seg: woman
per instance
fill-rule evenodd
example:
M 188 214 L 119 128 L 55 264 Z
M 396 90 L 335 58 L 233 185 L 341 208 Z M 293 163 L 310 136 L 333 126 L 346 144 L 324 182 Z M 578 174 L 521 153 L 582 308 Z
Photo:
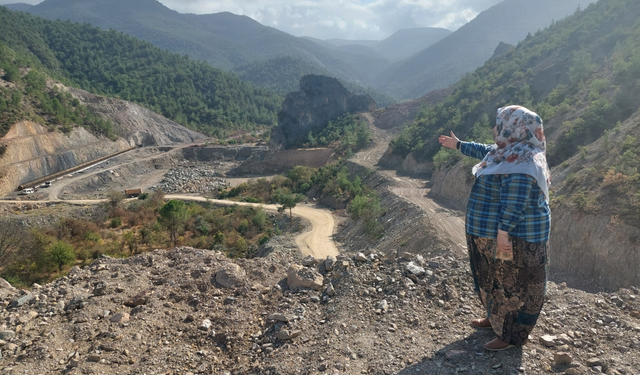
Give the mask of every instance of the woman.
M 467 156 L 483 160 L 472 169 L 476 179 L 470 195 L 466 216 L 466 234 L 471 267 L 476 290 L 487 312 L 487 318 L 472 320 L 471 325 L 478 329 L 492 328 L 498 337 L 484 346 L 488 350 L 497 351 L 524 345 L 536 322 L 544 302 L 550 221 L 549 198 L 548 191 L 550 182 L 549 171 L 546 161 L 546 145 L 542 121 L 537 114 L 521 106 L 509 106 L 498 110 L 494 133 L 495 145 L 489 145 L 460 141 L 451 131 L 451 137 L 441 135 L 438 140 L 445 148 L 458 149 Z

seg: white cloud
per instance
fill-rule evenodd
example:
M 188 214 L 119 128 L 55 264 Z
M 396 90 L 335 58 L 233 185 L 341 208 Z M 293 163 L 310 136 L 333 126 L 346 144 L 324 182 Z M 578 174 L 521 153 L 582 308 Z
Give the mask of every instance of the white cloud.
M 400 29 L 416 27 L 443 27 L 453 31 L 470 21 L 480 12 L 498 3 L 503 0 L 159 0 L 164 5 L 179 12 L 201 14 L 225 12 L 248 16 L 265 25 L 272 26 L 297 36 L 305 35 L 323 39 L 335 38 L 350 39 L 383 39 Z M 41 0 L 0 0 L 0 5 L 21 2 L 36 4 Z

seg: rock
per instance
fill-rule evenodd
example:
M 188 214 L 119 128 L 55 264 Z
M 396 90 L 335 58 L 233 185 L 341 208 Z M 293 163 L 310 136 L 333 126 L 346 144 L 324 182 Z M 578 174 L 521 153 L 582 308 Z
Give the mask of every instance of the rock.
M 283 101 L 277 127 L 272 130 L 269 150 L 276 150 L 289 147 L 297 144 L 299 140 L 305 140 L 310 131 L 322 129 L 333 119 L 347 112 L 355 113 L 365 111 L 372 111 L 376 109 L 375 101 L 368 95 L 355 95 L 349 91 L 335 78 L 319 75 L 305 75 L 300 80 L 300 91 L 289 93 Z
M 318 265 L 318 260 L 312 256 L 310 255 L 309 255 L 302 259 L 302 265 L 305 266 L 309 267 L 310 266 L 315 266 L 317 263 Z
M 15 288 L 8 282 L 4 279 L 2 278 L 0 278 L 0 290 L 4 289 L 5 290 L 9 290 L 7 291 L 14 292 L 18 290 Z
M 27 294 L 11 302 L 8 307 L 13 308 L 20 307 L 34 299 L 36 297 L 32 294 Z
M 565 371 L 565 375 L 583 375 L 583 374 L 579 369 L 575 368 L 570 368 Z
M 406 266 L 406 271 L 411 274 L 416 276 L 420 276 L 426 273 L 424 268 L 417 265 L 413 262 L 409 262 Z
M 115 323 L 125 323 L 129 322 L 130 318 L 130 314 L 122 312 L 114 315 L 110 318 L 110 322 Z
M 212 324 L 212 322 L 208 319 L 204 319 L 198 327 L 199 330 L 207 331 L 211 328 Z
M 401 257 L 406 260 L 411 260 L 414 256 L 414 254 L 409 252 L 404 252 Z
M 333 283 L 329 283 L 327 287 L 325 292 L 328 296 L 332 296 L 335 295 L 335 290 L 332 284 Z
M 555 342 L 557 338 L 556 336 L 546 335 L 544 335 L 539 338 L 540 344 L 541 344 L 547 347 L 553 347 L 557 344 Z
M 420 266 L 420 267 L 424 267 L 426 263 L 424 258 L 422 255 L 418 254 L 413 258 L 413 262 Z
M 34 311 L 29 311 L 28 313 L 23 315 L 18 319 L 21 322 L 19 323 L 25 324 L 33 319 L 38 316 L 38 313 Z
M 269 322 L 270 321 L 281 322 L 285 322 L 285 323 L 290 321 L 290 318 L 287 316 L 283 314 L 273 314 L 268 317 Z
M 570 337 L 566 334 L 560 334 L 558 337 L 557 341 L 558 341 L 563 344 L 568 345 L 572 345 L 572 341 Z
M 377 305 L 377 309 L 378 309 L 382 312 L 386 312 L 388 309 L 389 308 L 387 300 L 381 300 Z
M 335 258 L 331 256 L 327 256 L 327 257 L 324 262 L 324 267 L 326 271 L 332 271 L 334 267 L 336 260 Z
M 367 257 L 363 253 L 359 252 L 355 255 L 354 259 L 357 261 L 363 262 L 367 261 Z
M 554 354 L 554 363 L 556 366 L 568 364 L 571 364 L 573 359 L 572 358 L 570 354 L 565 352 L 558 352 Z
M 124 302 L 124 305 L 130 307 L 135 307 L 146 304 L 149 300 L 150 296 L 150 292 L 144 292 L 144 291 L 130 298 Z
M 588 367 L 603 366 L 604 362 L 600 358 L 595 357 L 588 359 L 587 362 L 586 361 Z
M 239 287 L 244 285 L 245 281 L 246 272 L 238 265 L 234 263 L 226 263 L 220 268 L 216 271 L 215 276 L 215 281 L 223 287 L 226 288 L 232 288 Z
M 74 359 L 69 360 L 67 367 L 68 366 L 70 368 L 75 368 L 79 367 L 80 364 L 79 361 L 78 361 Z
M 287 278 L 287 282 L 289 289 L 294 290 L 305 288 L 316 290 L 321 290 L 323 283 L 323 279 L 322 275 L 314 269 L 301 266 L 299 265 L 293 264 L 288 268 Z
M 10 330 L 5 330 L 0 332 L 0 340 L 8 341 L 15 337 L 16 333 L 14 331 Z
M 98 355 L 90 355 L 87 359 L 88 362 L 96 362 L 94 363 L 100 362 L 102 358 Z

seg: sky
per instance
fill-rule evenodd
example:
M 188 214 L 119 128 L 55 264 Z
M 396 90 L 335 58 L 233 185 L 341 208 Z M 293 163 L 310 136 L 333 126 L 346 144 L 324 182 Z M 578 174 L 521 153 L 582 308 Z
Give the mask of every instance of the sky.
M 333 38 L 350 39 L 382 40 L 400 29 L 419 27 L 441 27 L 454 31 L 474 18 L 482 11 L 503 0 L 158 0 L 164 5 L 181 13 L 207 14 L 227 11 L 235 14 L 249 16 L 264 25 L 273 27 L 296 36 L 308 36 L 321 39 L 329 39 Z M 37 4 L 42 0 L 0 0 L 0 5 L 19 2 Z

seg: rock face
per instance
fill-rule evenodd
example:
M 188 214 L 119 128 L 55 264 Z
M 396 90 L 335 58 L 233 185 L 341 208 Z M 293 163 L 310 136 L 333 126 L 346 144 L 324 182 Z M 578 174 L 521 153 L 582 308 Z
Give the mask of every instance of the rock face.
M 300 91 L 288 94 L 282 105 L 282 109 L 278 117 L 278 126 L 272 132 L 270 150 L 275 150 L 292 147 L 299 141 L 307 136 L 310 130 L 316 129 L 326 126 L 329 121 L 347 112 L 353 113 L 366 111 L 370 112 L 376 110 L 376 102 L 368 95 L 356 95 L 350 92 L 335 78 L 317 75 L 308 75 L 301 78 L 300 85 Z

